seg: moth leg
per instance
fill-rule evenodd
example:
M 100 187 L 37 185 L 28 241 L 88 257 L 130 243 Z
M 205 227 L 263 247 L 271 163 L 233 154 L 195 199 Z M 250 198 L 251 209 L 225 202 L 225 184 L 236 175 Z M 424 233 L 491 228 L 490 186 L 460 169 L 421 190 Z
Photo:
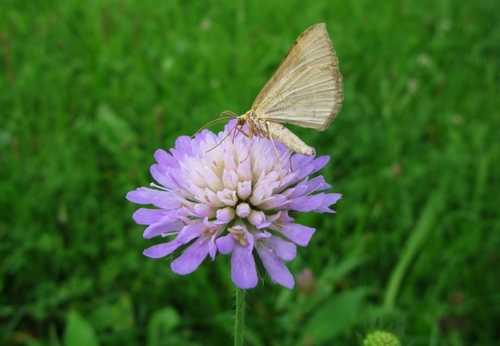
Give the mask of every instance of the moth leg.
M 266 130 L 267 138 L 271 141 L 274 151 L 279 163 L 280 171 L 279 176 L 279 180 L 282 180 L 282 173 L 283 167 L 282 162 L 272 136 L 271 132 L 270 132 L 268 127 L 266 123 Z
M 252 140 L 253 136 L 252 132 L 249 132 L 247 135 L 246 133 L 242 131 L 243 134 L 249 138 L 248 152 L 247 155 L 244 160 L 240 161 L 242 162 L 246 161 L 249 157 L 251 152 L 251 146 L 253 141 Z
M 247 133 L 244 131 L 243 132 L 242 126 L 237 124 L 238 125 L 235 125 L 237 131 L 242 134 L 246 137 L 250 138 L 251 136 Z M 236 133 L 233 135 L 236 136 Z M 234 141 L 234 136 L 233 139 Z
M 210 149 L 205 152 L 206 153 L 207 153 L 213 150 L 218 147 L 218 146 L 222 144 L 223 141 L 227 139 L 238 125 L 236 125 L 232 127 L 219 143 Z

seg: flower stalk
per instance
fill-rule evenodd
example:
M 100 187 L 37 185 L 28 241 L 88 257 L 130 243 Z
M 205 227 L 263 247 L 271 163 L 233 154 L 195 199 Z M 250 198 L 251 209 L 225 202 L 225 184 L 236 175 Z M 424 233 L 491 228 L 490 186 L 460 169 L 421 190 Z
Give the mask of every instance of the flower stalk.
M 234 341 L 234 346 L 242 346 L 244 339 L 244 327 L 245 305 L 245 290 L 239 288 L 235 285 L 235 318 Z

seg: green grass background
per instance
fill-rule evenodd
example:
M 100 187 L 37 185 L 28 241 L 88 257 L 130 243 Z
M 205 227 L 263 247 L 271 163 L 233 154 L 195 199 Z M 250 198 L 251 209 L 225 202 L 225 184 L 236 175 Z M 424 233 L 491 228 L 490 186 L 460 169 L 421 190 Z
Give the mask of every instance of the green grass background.
M 345 87 L 345 100 L 340 114 L 325 133 L 293 127 L 293 131 L 332 161 L 321 172 L 343 197 L 335 207 L 337 215 L 301 215 L 297 221 L 318 229 L 308 247 L 299 249 L 297 258 L 288 265 L 294 275 L 309 268 L 317 281 L 313 295 L 296 288 L 292 292 L 267 280 L 247 294 L 247 345 L 359 345 L 357 336 L 378 327 L 395 332 L 405 345 L 495 345 L 500 339 L 499 251 L 500 247 L 500 34 L 498 1 L 425 0 L 421 1 L 173 1 L 132 0 L 100 1 L 1 0 L 0 13 L 0 345 L 231 345 L 233 289 L 229 276 L 229 262 L 225 255 L 204 263 L 190 276 L 173 275 L 168 260 L 150 260 L 140 253 L 153 242 L 142 238 L 143 227 L 133 223 L 131 216 L 136 207 L 124 199 L 127 192 L 152 181 L 149 172 L 155 149 L 172 147 L 176 137 L 192 133 L 227 109 L 243 114 L 298 35 L 313 23 L 325 22 L 339 59 Z

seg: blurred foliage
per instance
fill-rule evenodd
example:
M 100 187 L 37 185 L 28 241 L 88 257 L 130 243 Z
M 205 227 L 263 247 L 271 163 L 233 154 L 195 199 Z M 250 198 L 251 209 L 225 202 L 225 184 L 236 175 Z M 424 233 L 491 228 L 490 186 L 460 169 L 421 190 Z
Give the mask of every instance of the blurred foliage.
M 136 207 L 123 198 L 127 192 L 151 181 L 148 169 L 157 148 L 169 149 L 179 135 L 190 135 L 225 109 L 244 114 L 297 36 L 313 23 L 326 22 L 339 60 L 345 86 L 345 100 L 341 113 L 325 133 L 297 128 L 291 129 L 332 160 L 322 172 L 343 198 L 336 206 L 337 215 L 301 215 L 298 221 L 318 229 L 312 241 L 288 266 L 300 279 L 292 292 L 268 281 L 247 293 L 246 339 L 250 345 L 355 345 L 355 331 L 366 332 L 377 320 L 384 328 L 397 328 L 403 345 L 493 345 L 500 337 L 496 324 L 500 317 L 499 275 L 500 223 L 499 141 L 500 117 L 500 34 L 498 1 L 465 2 L 452 0 L 427 1 L 290 1 L 284 2 L 115 0 L 103 2 L 3 0 L 0 6 L 0 276 L 0 343 L 12 345 L 77 345 L 75 339 L 88 345 L 219 345 L 231 343 L 233 294 L 227 258 L 219 256 L 214 263 L 207 261 L 194 273 L 185 277 L 172 274 L 168 260 L 149 260 L 140 253 L 153 243 L 141 238 L 142 227 L 130 220 Z

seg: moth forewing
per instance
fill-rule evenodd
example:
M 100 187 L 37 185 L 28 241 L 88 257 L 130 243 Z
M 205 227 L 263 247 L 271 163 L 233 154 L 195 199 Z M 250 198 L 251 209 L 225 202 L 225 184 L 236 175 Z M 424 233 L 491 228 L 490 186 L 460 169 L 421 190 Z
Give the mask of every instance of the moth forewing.
M 338 62 L 326 29 L 326 25 L 323 23 L 312 26 L 304 31 L 292 46 L 275 73 L 260 92 L 251 107 L 259 116 L 268 121 L 293 124 L 303 127 L 313 128 L 319 130 L 325 130 L 340 110 L 343 94 L 342 78 L 338 69 Z

